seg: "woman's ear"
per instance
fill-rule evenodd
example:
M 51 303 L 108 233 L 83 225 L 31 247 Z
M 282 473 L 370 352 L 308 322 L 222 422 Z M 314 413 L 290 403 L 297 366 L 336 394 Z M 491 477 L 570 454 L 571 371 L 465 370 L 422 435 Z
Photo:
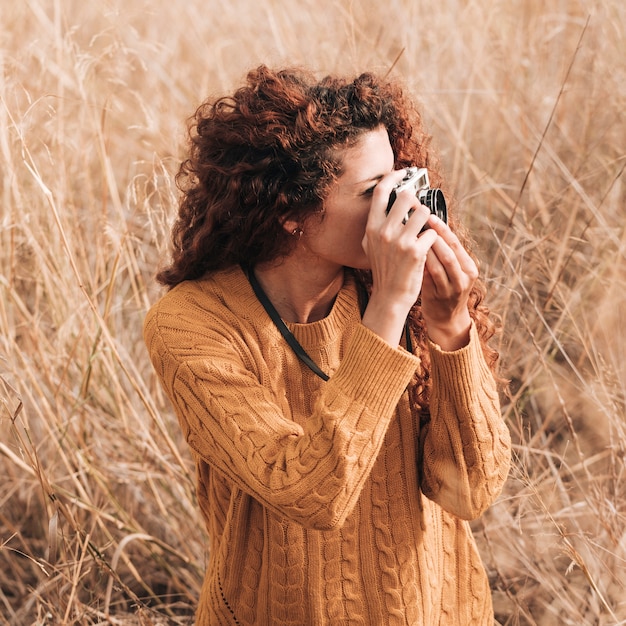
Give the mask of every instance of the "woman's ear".
M 291 235 L 295 235 L 301 232 L 301 228 L 299 224 L 296 220 L 289 219 L 285 219 L 282 223 L 283 228 L 287 231 L 287 233 Z

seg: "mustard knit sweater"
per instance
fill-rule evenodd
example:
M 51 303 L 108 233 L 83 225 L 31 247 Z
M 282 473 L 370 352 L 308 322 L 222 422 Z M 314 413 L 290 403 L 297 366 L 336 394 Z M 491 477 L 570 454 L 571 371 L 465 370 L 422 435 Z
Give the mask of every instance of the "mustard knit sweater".
M 200 280 L 182 283 L 170 291 L 150 310 L 145 323 L 145 340 L 154 366 L 173 405 L 196 464 L 199 502 L 210 537 L 210 558 L 197 613 L 197 625 L 364 625 L 449 625 L 476 626 L 494 623 L 489 584 L 466 520 L 478 517 L 496 498 L 507 476 L 510 458 L 510 437 L 501 417 L 493 378 L 484 360 L 475 328 L 469 345 L 457 352 L 443 352 L 431 344 L 432 387 L 430 420 L 424 425 L 410 409 L 407 390 L 420 359 L 401 348 L 394 349 L 361 324 L 355 284 L 348 278 L 327 318 L 310 324 L 289 324 L 290 330 L 330 379 L 325 383 L 297 359 L 256 298 L 241 268 L 233 268 Z

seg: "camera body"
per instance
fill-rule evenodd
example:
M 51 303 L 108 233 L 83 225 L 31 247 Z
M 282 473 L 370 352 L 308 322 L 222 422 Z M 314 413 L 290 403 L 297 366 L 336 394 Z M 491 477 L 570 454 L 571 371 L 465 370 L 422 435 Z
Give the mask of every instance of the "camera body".
M 447 208 L 443 192 L 439 189 L 431 189 L 427 169 L 425 168 L 410 167 L 406 169 L 406 174 L 402 180 L 395 186 L 390 195 L 389 202 L 386 210 L 387 214 L 396 198 L 396 194 L 400 192 L 408 189 L 413 192 L 420 202 L 428 208 L 430 212 L 438 217 L 447 224 Z M 410 210 L 403 220 L 405 224 L 414 210 Z

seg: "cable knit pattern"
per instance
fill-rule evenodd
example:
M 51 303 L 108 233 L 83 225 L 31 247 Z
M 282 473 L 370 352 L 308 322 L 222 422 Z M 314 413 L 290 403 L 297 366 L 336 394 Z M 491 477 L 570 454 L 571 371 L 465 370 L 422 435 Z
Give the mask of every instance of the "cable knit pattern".
M 153 365 L 173 405 L 197 466 L 199 503 L 210 535 L 210 559 L 197 613 L 197 625 L 395 625 L 492 624 L 493 616 L 487 579 L 466 520 L 477 516 L 498 496 L 509 469 L 510 439 L 501 418 L 493 379 L 485 363 L 475 329 L 468 347 L 450 354 L 430 345 L 433 383 L 430 421 L 420 429 L 418 416 L 411 413 L 407 391 L 420 357 L 391 347 L 361 324 L 356 288 L 349 278 L 327 318 L 311 324 L 290 324 L 292 333 L 330 378 L 326 383 L 298 361 L 263 309 L 239 267 L 175 287 L 150 310 L 143 333 Z

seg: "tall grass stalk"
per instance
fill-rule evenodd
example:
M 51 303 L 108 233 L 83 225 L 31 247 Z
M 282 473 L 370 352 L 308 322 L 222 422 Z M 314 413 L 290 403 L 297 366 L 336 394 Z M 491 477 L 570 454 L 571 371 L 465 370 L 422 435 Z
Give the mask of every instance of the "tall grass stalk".
M 206 539 L 195 501 L 193 468 L 174 416 L 150 368 L 141 337 L 143 315 L 159 293 L 152 276 L 166 254 L 168 229 L 178 201 L 174 182 L 187 118 L 202 99 L 231 89 L 254 64 L 306 64 L 321 73 L 375 70 L 401 78 L 419 99 L 444 164 L 461 219 L 474 236 L 492 306 L 503 322 L 498 340 L 503 374 L 512 380 L 502 406 L 515 440 L 515 465 L 501 498 L 473 527 L 491 579 L 497 618 L 502 625 L 626 624 L 626 270 L 625 190 L 626 144 L 626 9 L 611 0 L 514 0 L 352 2 L 344 0 L 304 0 L 299 3 L 210 2 L 33 0 L 3 4 L 0 28 L 0 578 L 0 624 L 190 624 L 207 557 Z

